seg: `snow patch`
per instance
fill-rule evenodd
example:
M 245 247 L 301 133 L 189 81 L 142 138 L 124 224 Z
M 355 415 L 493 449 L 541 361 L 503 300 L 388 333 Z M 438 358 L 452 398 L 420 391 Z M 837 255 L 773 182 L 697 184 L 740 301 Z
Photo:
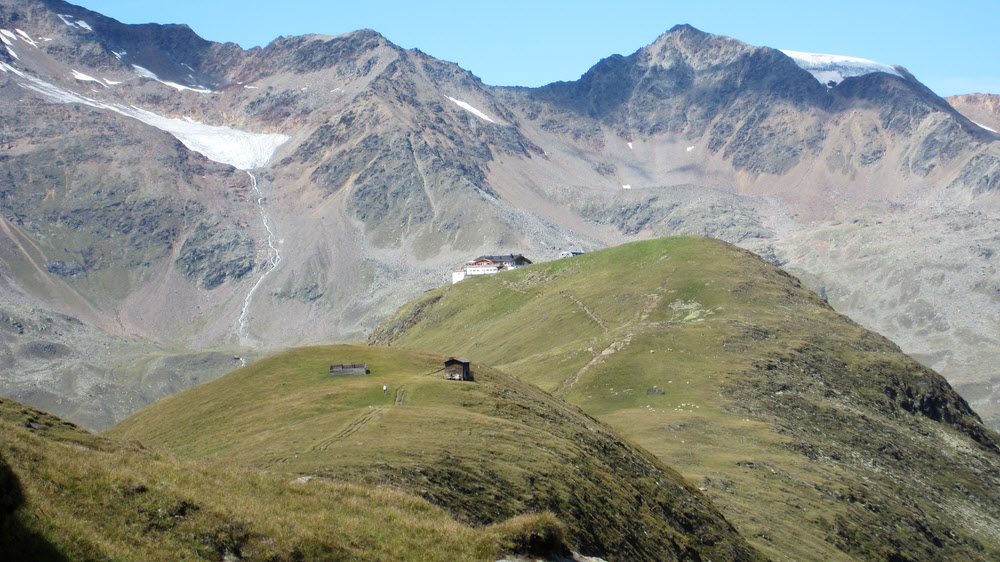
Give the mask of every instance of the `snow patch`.
M 9 46 L 14 46 L 10 39 L 17 40 L 17 36 L 13 33 L 8 30 L 4 29 L 0 29 L 0 39 L 2 39 L 5 44 Z
M 291 138 L 280 134 L 252 133 L 226 127 L 168 118 L 133 106 L 109 104 L 85 97 L 20 72 L 6 64 L 0 63 L 5 71 L 11 70 L 28 81 L 20 85 L 61 103 L 77 103 L 115 112 L 141 121 L 171 134 L 189 149 L 200 153 L 212 160 L 246 170 L 265 166 L 279 146 Z
M 694 146 L 690 146 L 686 148 L 687 153 L 688 152 L 690 152 L 695 148 Z
M 190 87 L 182 85 L 167 81 L 160 81 L 163 83 L 180 91 L 185 90 L 192 91 L 198 93 L 213 93 L 211 89 L 200 87 Z
M 19 56 L 8 46 L 5 46 L 6 49 L 13 58 L 17 60 L 20 60 Z
M 836 85 L 847 78 L 877 72 L 883 72 L 899 77 L 903 76 L 891 66 L 882 63 L 860 58 L 836 55 L 808 53 L 788 50 L 782 50 L 781 52 L 793 59 L 797 65 L 811 73 L 821 84 L 828 85 L 832 82 Z
M 121 61 L 122 57 L 126 55 L 127 51 L 118 52 L 111 50 L 112 54 L 120 61 Z
M 61 14 L 57 14 L 57 15 L 66 25 L 71 27 L 75 27 L 75 24 L 71 21 L 70 20 L 74 17 L 70 15 Z
M 12 66 L 5 63 L 0 62 L 0 70 L 6 73 L 11 72 L 19 76 L 24 76 L 24 74 Z
M 622 189 L 625 190 L 629 190 L 631 189 L 631 185 L 627 184 L 623 184 L 625 185 L 622 185 Z
M 246 170 L 262 167 L 266 164 L 279 146 L 291 138 L 280 134 L 270 134 L 252 133 L 221 126 L 213 126 L 198 122 L 167 118 L 148 111 L 136 108 L 126 108 L 122 113 L 136 118 L 148 124 L 170 133 L 190 149 L 200 153 L 214 161 L 231 165 L 239 169 Z
M 77 26 L 88 31 L 93 31 L 92 27 L 86 22 L 82 20 L 80 20 L 76 22 Z
M 140 76 L 143 77 L 159 81 L 159 77 L 151 71 L 145 68 L 138 65 L 132 65 L 133 70 Z
M 123 82 L 119 81 L 114 81 L 104 78 L 103 80 L 107 85 L 111 85 L 111 86 L 120 84 Z
M 462 108 L 476 116 L 488 122 L 493 123 L 497 123 L 481 111 L 477 109 L 471 105 L 463 101 L 447 96 L 447 98 L 457 105 Z
M 133 70 L 141 77 L 148 78 L 169 86 L 179 91 L 187 90 L 199 93 L 212 93 L 212 91 L 208 89 L 191 87 L 160 79 L 156 74 L 149 70 L 138 65 L 132 65 Z
M 633 148 L 633 146 L 632 142 L 628 142 L 627 144 L 630 150 L 634 149 Z
M 13 44 L 6 36 L 0 35 L 0 41 L 1 41 L 7 46 L 12 48 Z
M 22 36 L 23 39 L 33 46 L 37 48 L 39 46 L 34 42 L 36 41 L 32 40 L 30 36 L 22 30 L 20 29 L 15 28 L 15 30 L 18 34 Z
M 997 133 L 997 131 L 979 123 L 974 121 L 972 121 L 974 124 L 985 130 L 993 133 Z
M 102 86 L 107 87 L 103 82 L 95 78 L 80 72 L 76 70 L 71 70 L 72 74 L 73 74 L 74 78 L 80 81 L 86 81 L 95 82 L 102 85 Z
M 244 88 L 247 89 L 259 89 L 259 87 L 257 86 L 244 85 Z

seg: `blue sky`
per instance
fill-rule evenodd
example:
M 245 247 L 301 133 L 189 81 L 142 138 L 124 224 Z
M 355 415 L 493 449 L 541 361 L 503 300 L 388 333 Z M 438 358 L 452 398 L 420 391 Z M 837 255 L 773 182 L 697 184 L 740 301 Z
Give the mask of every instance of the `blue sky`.
M 127 23 L 186 23 L 207 40 L 236 42 L 245 48 L 266 44 L 278 36 L 317 33 L 333 35 L 364 28 L 374 29 L 398 45 L 421 50 L 437 58 L 452 61 L 480 77 L 486 84 L 536 86 L 559 80 L 575 80 L 598 60 L 615 53 L 627 55 L 646 45 L 675 24 L 688 23 L 704 31 L 729 36 L 751 44 L 792 50 L 860 57 L 905 67 L 940 96 L 977 92 L 1000 94 L 1000 51 L 996 26 L 1000 20 L 1000 0 L 884 1 L 791 2 L 762 0 L 616 1 L 509 0 L 502 2 L 451 1 L 339 0 L 75 0 L 77 4 Z

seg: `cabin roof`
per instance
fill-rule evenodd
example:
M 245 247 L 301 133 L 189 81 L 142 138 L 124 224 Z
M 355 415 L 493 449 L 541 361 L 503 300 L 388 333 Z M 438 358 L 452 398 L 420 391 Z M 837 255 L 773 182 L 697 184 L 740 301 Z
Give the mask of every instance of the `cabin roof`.
M 507 255 L 484 255 L 478 257 L 470 263 L 474 263 L 484 261 L 489 261 L 495 263 L 512 263 L 518 261 L 524 261 L 528 263 L 533 263 L 521 254 L 513 255 L 515 254 L 509 254 Z

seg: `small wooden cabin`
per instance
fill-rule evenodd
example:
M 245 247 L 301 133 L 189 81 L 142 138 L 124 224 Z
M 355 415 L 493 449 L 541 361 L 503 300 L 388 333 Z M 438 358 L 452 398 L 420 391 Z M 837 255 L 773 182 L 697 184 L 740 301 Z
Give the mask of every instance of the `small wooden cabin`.
M 339 365 L 330 365 L 330 376 L 333 377 L 337 376 L 360 375 L 368 374 L 367 364 L 339 364 Z
M 469 360 L 462 358 L 457 358 L 453 357 L 445 361 L 445 370 L 446 378 L 450 380 L 470 381 L 474 381 L 470 368 L 470 364 Z

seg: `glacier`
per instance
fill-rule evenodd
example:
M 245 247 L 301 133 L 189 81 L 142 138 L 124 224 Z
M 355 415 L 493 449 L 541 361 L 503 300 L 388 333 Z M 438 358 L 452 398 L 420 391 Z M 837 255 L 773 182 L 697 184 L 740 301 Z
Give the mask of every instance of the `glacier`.
M 832 82 L 835 86 L 848 77 L 859 76 L 875 72 L 882 72 L 901 77 L 903 76 L 891 66 L 871 60 L 846 56 L 810 53 L 788 50 L 781 50 L 785 55 L 790 57 L 801 68 L 811 73 L 821 84 L 828 85 Z
M 75 93 L 19 71 L 10 65 L 0 62 L 0 70 L 13 73 L 28 82 L 19 84 L 59 103 L 79 103 L 100 109 L 109 110 L 138 120 L 171 134 L 189 149 L 197 152 L 214 161 L 230 165 L 241 170 L 249 170 L 265 166 L 279 146 L 285 143 L 291 137 L 275 133 L 253 133 L 222 126 L 208 125 L 197 121 L 168 118 L 140 108 L 102 102 Z

